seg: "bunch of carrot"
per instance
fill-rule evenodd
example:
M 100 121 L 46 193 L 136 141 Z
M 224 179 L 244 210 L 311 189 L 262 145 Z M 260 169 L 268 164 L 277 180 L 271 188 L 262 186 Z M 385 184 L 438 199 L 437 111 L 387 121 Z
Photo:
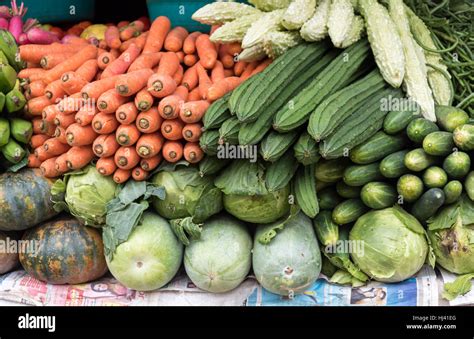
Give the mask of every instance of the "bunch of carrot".
M 198 144 L 201 133 L 201 120 L 210 104 L 238 86 L 241 82 L 264 69 L 272 61 L 268 60 L 252 63 L 236 62 L 235 57 L 241 51 L 239 44 L 217 45 L 209 41 L 209 35 L 196 32 L 190 34 L 182 27 L 172 28 L 168 17 L 158 17 L 147 32 L 145 27 L 128 24 L 124 30 L 111 25 L 106 33 L 106 49 L 80 43 L 41 45 L 28 45 L 20 47 L 20 57 L 31 65 L 53 55 L 59 61 L 49 68 L 32 67 L 21 71 L 19 77 L 28 79 L 27 92 L 28 98 L 27 111 L 33 122 L 35 132 L 30 145 L 34 151 L 29 158 L 29 167 L 40 167 L 46 177 L 57 177 L 71 170 L 81 169 L 97 157 L 96 167 L 100 173 L 106 176 L 112 175 L 116 183 L 122 183 L 131 178 L 138 181 L 147 179 L 150 172 L 156 168 L 163 159 L 172 163 L 184 159 L 191 163 L 198 163 L 204 156 Z M 134 30 L 125 37 L 121 37 L 131 26 Z

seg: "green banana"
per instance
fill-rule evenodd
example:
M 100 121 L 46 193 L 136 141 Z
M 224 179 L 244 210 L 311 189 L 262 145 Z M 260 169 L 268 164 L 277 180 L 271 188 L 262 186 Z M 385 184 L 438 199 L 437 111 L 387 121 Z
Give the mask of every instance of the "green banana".
M 23 67 L 23 63 L 18 56 L 18 47 L 14 38 L 10 32 L 2 29 L 0 32 L 0 49 L 5 55 L 7 59 L 9 64 L 17 71 L 18 71 Z
M 6 98 L 4 93 L 0 92 L 0 113 L 2 112 L 5 105 Z
M 9 65 L 9 63 L 7 58 L 5 54 L 1 49 L 0 51 L 0 64 L 7 65 Z
M 22 109 L 23 109 L 26 104 L 26 99 L 19 89 L 15 88 L 14 87 L 6 96 L 6 103 L 5 103 L 7 111 L 10 113 L 16 112 Z
M 17 141 L 26 144 L 29 142 L 33 133 L 33 129 L 32 124 L 31 122 L 23 119 L 17 118 L 13 118 L 11 119 L 10 120 L 10 129 L 12 137 Z
M 3 146 L 1 150 L 4 157 L 10 162 L 14 164 L 15 164 L 21 161 L 26 154 L 26 151 L 16 142 L 12 139 L 10 137 L 10 139 L 7 144 Z
M 1 147 L 7 144 L 9 140 L 10 136 L 10 126 L 8 120 L 4 118 L 0 118 L 0 147 Z
M 12 66 L 8 65 L 0 64 L 0 92 L 7 93 L 12 90 L 15 86 L 17 78 L 17 75 L 15 70 Z

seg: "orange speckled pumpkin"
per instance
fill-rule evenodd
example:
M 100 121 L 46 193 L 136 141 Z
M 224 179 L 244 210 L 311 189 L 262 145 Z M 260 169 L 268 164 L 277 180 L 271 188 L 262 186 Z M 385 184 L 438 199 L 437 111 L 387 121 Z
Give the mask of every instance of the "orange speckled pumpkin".
M 35 253 L 20 253 L 20 262 L 26 271 L 35 278 L 52 284 L 76 284 L 83 283 L 97 279 L 103 275 L 107 270 L 101 235 L 96 229 L 81 225 L 75 218 L 66 217 L 44 223 L 25 232 L 22 240 L 36 241 Z

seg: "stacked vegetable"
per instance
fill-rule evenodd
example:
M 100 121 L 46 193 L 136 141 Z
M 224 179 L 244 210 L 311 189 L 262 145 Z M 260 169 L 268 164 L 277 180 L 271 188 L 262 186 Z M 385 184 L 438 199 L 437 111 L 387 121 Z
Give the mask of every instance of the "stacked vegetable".
M 22 110 L 26 102 L 26 100 L 20 88 L 20 82 L 17 76 L 17 72 L 21 66 L 16 60 L 17 47 L 13 37 L 7 30 L 0 30 L 0 149 L 2 155 L 0 168 L 6 169 L 17 170 L 26 164 L 19 163 L 25 158 L 27 153 L 26 146 L 29 142 L 33 131 L 31 122 L 22 118 Z
M 29 167 L 40 167 L 46 177 L 57 177 L 69 171 L 83 168 L 96 157 L 100 158 L 96 165 L 100 173 L 107 176 L 112 175 L 116 183 L 123 183 L 131 177 L 136 181 L 146 180 L 149 172 L 155 169 L 163 158 L 172 164 L 183 158 L 192 163 L 198 163 L 204 155 L 198 143 L 201 132 L 201 119 L 212 101 L 219 99 L 246 79 L 263 70 L 270 63 L 270 59 L 248 65 L 241 63 L 234 64 L 233 55 L 241 50 L 236 46 L 218 46 L 210 41 L 208 34 L 194 33 L 190 34 L 182 27 L 171 28 L 169 18 L 159 17 L 152 24 L 149 31 L 145 22 L 137 20 L 120 29 L 115 26 L 107 27 L 105 33 L 107 51 L 88 44 L 86 40 L 78 39 L 62 45 L 54 43 L 48 46 L 29 45 L 20 47 L 20 57 L 31 64 L 39 63 L 42 68 L 29 68 L 21 72 L 20 76 L 29 80 L 27 91 L 29 95 L 27 110 L 34 118 L 35 133 L 33 145 L 34 152 L 30 157 Z

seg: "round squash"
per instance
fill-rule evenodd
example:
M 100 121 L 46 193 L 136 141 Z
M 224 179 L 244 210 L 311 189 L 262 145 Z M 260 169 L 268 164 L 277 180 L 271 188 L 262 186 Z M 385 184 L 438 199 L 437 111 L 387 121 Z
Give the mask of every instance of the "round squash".
M 101 235 L 96 229 L 81 225 L 77 219 L 66 217 L 44 223 L 24 233 L 22 240 L 28 241 L 29 251 L 20 251 L 20 261 L 26 272 L 38 280 L 53 284 L 78 284 L 98 279 L 107 271 Z
M 148 212 L 143 214 L 141 222 L 132 232 L 127 241 L 118 246 L 111 261 L 107 256 L 107 264 L 112 275 L 120 282 L 127 287 L 133 289 L 141 291 L 148 291 L 157 289 L 165 285 L 174 277 L 181 265 L 183 254 L 183 245 L 178 240 L 172 230 L 167 220 L 154 213 Z
M 0 230 L 5 231 L 15 231 L 28 229 L 44 221 L 49 219 L 57 214 L 53 207 L 50 190 L 53 182 L 43 177 L 39 169 L 25 169 L 16 173 L 5 173 L 0 176 Z
M 270 243 L 265 245 L 260 243 L 259 239 L 262 235 L 276 226 L 275 224 L 263 225 L 258 227 L 255 235 L 253 253 L 253 267 L 256 278 L 263 287 L 273 293 L 286 296 L 290 296 L 294 294 L 302 293 L 314 283 L 318 277 L 321 269 L 321 257 L 318 243 L 313 228 L 311 220 L 300 211 L 295 217 L 288 221 L 282 230 L 278 231 L 277 235 L 272 239 Z
M 251 261 L 252 239 L 245 224 L 228 215 L 218 215 L 205 222 L 202 231 L 200 239 L 192 241 L 185 249 L 184 260 L 184 265 L 186 272 L 195 285 L 201 289 L 207 291 L 214 293 L 221 293 L 229 291 L 237 287 L 246 277 L 249 272 L 251 265 Z
M 16 267 L 19 263 L 18 251 L 9 251 L 9 242 L 18 240 L 16 235 L 10 234 L 11 233 L 0 232 L 0 241 L 6 245 L 0 251 L 0 274 L 3 274 L 11 270 Z

